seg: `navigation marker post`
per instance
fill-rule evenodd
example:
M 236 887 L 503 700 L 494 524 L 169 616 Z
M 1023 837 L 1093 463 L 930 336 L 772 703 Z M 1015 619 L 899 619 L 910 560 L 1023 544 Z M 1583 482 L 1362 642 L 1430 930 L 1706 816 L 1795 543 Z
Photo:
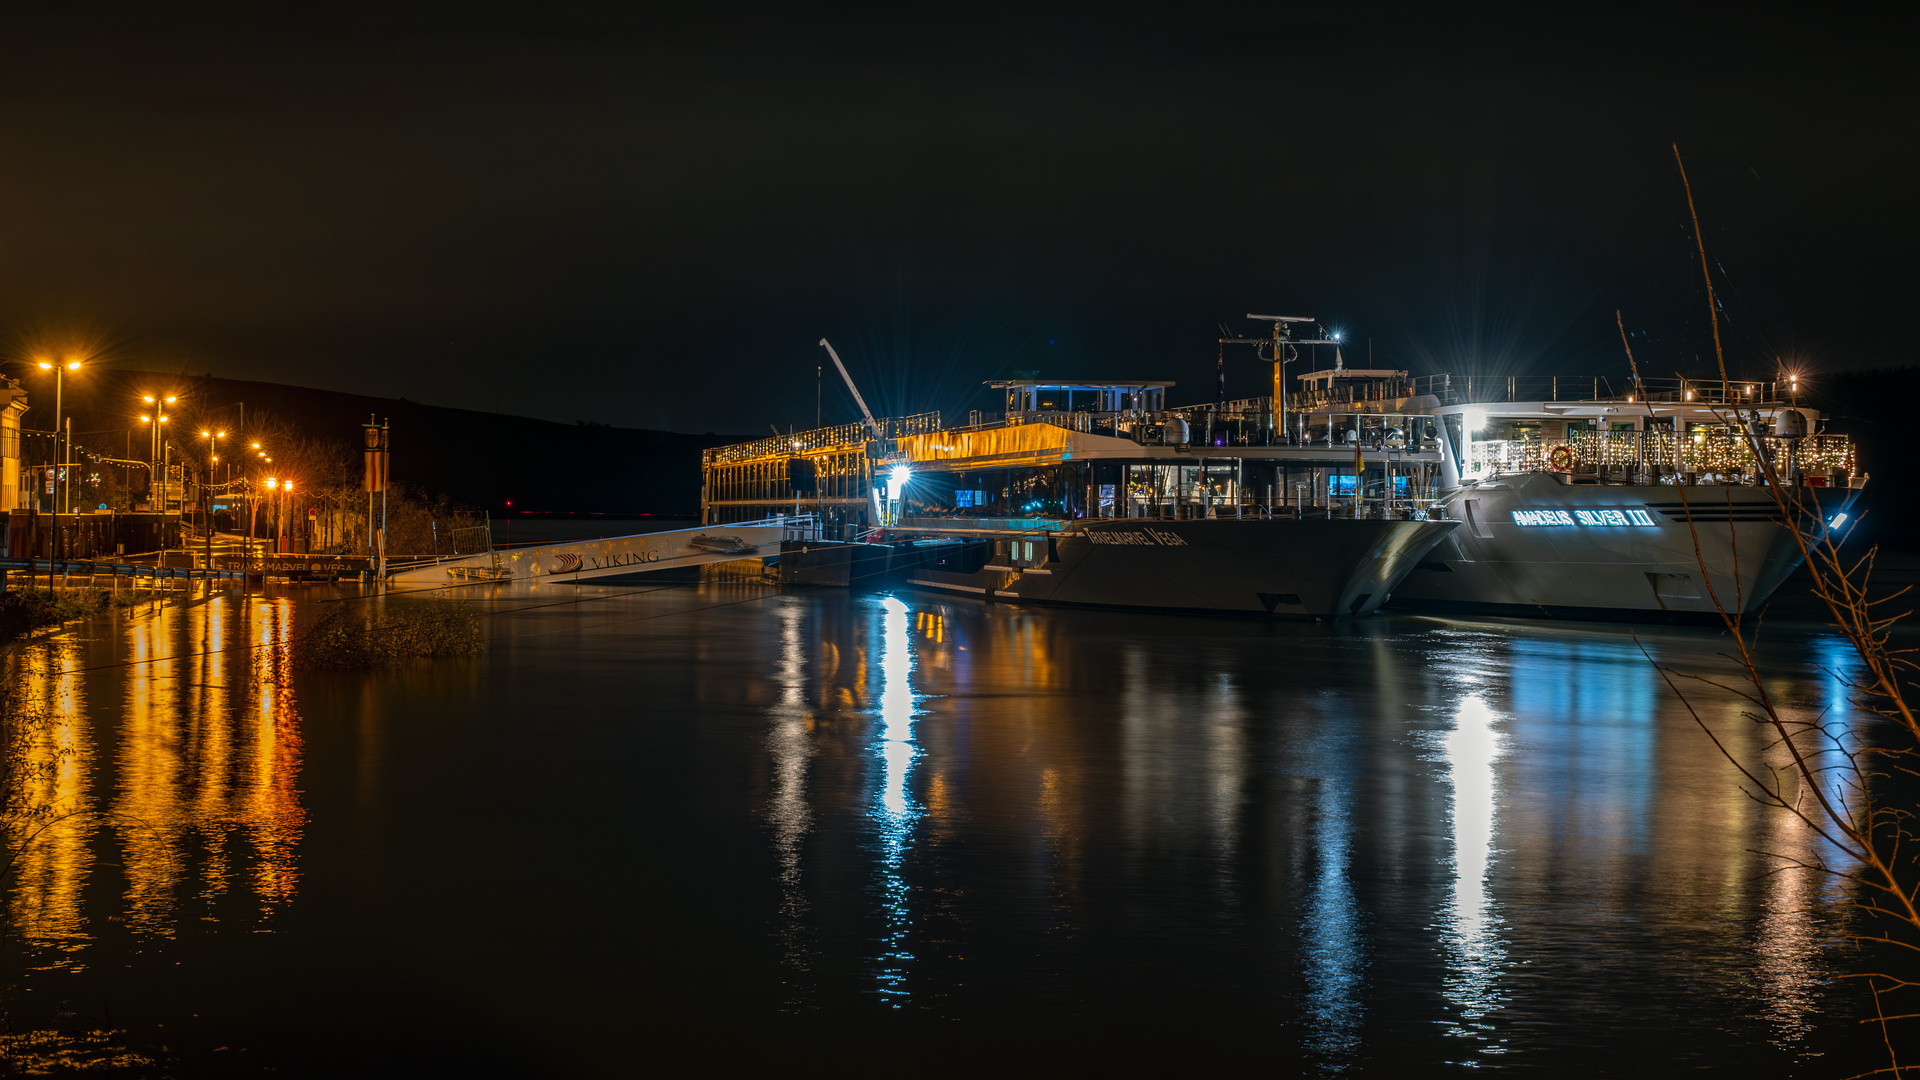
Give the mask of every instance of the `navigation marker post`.
M 385 523 L 387 504 L 389 441 L 389 420 L 375 422 L 371 414 L 369 420 L 364 424 L 363 487 L 369 497 L 369 553 L 373 561 L 376 582 L 385 581 Z M 373 495 L 380 494 L 380 508 L 375 511 Z

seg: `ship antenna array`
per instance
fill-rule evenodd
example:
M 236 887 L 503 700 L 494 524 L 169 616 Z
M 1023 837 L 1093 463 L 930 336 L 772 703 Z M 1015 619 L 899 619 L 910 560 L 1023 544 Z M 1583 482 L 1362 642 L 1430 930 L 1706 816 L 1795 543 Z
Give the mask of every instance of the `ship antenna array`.
M 824 337 L 818 342 L 828 353 L 860 408 L 875 440 L 882 438 L 881 430 L 871 413 L 837 353 Z
M 1271 337 L 1245 338 L 1220 338 L 1220 343 L 1253 344 L 1260 359 L 1274 363 L 1273 391 L 1274 413 L 1274 431 L 1282 433 L 1286 432 L 1286 392 L 1284 374 L 1284 365 L 1297 357 L 1287 355 L 1297 345 L 1340 344 L 1337 338 L 1326 338 L 1315 317 L 1266 315 L 1248 313 L 1246 318 L 1274 323 Z M 1291 324 L 1315 324 L 1321 331 L 1323 337 L 1315 339 L 1293 339 Z M 1260 355 L 1259 347 L 1263 345 L 1270 345 L 1274 348 L 1272 357 Z

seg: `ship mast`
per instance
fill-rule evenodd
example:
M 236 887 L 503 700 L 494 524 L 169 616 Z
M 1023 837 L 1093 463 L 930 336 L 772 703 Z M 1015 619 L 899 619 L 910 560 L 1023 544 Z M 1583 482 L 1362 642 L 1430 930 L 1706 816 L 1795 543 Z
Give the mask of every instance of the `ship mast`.
M 1247 338 L 1220 338 L 1220 343 L 1252 344 L 1256 346 L 1256 355 L 1274 364 L 1272 397 L 1273 401 L 1272 426 L 1270 430 L 1282 438 L 1286 431 L 1286 392 L 1284 370 L 1285 364 L 1297 358 L 1297 345 L 1338 344 L 1338 337 L 1326 338 L 1315 317 L 1263 315 L 1249 313 L 1246 318 L 1271 322 L 1273 326 L 1271 337 Z M 1292 337 L 1292 325 L 1298 323 L 1313 323 L 1323 336 L 1317 339 L 1296 339 Z M 1258 346 L 1271 345 L 1272 356 L 1260 355 Z

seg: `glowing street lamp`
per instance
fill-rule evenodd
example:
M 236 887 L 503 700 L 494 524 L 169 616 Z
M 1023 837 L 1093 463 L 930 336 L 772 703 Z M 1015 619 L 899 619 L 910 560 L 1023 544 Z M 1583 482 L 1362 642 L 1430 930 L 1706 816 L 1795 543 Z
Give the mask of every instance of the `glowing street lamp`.
M 142 397 L 143 402 L 152 407 L 152 415 L 141 415 L 142 422 L 150 424 L 150 468 L 158 468 L 155 474 L 154 493 L 158 495 L 159 511 L 164 515 L 167 501 L 166 464 L 164 458 L 168 449 L 160 426 L 173 419 L 165 410 L 178 400 L 176 395 L 157 396 L 153 394 L 147 394 Z
M 212 570 L 211 545 L 213 529 L 211 514 L 211 486 L 214 476 L 214 466 L 220 461 L 217 453 L 219 441 L 227 437 L 226 431 L 203 430 L 199 435 L 208 441 L 208 462 L 207 483 L 202 485 L 203 503 L 203 518 L 202 522 L 205 532 L 204 550 L 206 568 Z
M 36 361 L 41 369 L 54 372 L 56 380 L 55 434 L 56 438 L 55 449 L 59 464 L 62 490 L 57 492 L 55 505 L 53 509 L 54 541 L 60 536 L 59 525 L 60 503 L 68 497 L 66 476 L 68 469 L 66 458 L 70 456 L 70 442 L 63 450 L 61 441 L 63 401 L 63 380 L 65 372 L 81 370 L 82 361 L 71 359 L 63 363 L 46 360 Z M 51 541 L 49 547 L 49 590 L 53 590 L 53 560 L 57 553 Z

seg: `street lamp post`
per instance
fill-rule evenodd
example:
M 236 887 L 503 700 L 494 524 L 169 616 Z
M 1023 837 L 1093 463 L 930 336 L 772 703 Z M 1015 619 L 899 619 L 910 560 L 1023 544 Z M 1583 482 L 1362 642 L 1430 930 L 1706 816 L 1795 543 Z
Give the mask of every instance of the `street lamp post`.
M 166 444 L 161 426 L 172 418 L 165 410 L 178 399 L 173 395 L 167 395 L 162 398 L 152 394 L 143 396 L 143 401 L 152 406 L 154 411 L 151 417 L 142 414 L 141 421 L 151 425 L 150 438 L 150 473 L 158 472 L 150 487 L 150 503 L 157 494 L 161 539 L 163 553 L 166 548 L 166 524 L 165 517 L 167 498 L 166 464 L 162 459 Z
M 61 416 L 63 408 L 63 377 L 66 370 L 79 370 L 82 366 L 79 360 L 70 360 L 64 363 L 42 360 L 37 362 L 41 369 L 54 371 L 56 377 L 55 446 L 61 483 L 56 487 L 56 498 L 53 510 L 53 532 L 49 545 L 49 593 L 54 589 L 54 562 L 60 537 L 59 519 L 60 515 L 60 503 L 65 497 L 68 452 L 62 449 L 61 430 Z
M 225 431 L 213 431 L 203 430 L 200 435 L 208 441 L 208 462 L 207 483 L 202 485 L 205 569 L 212 570 L 212 548 L 211 487 L 214 477 L 214 468 L 219 460 L 217 453 L 219 440 L 228 436 Z
M 247 536 L 250 556 L 257 529 L 257 500 L 253 487 L 249 483 L 248 490 L 249 516 L 249 524 Z M 257 458 L 261 459 L 256 465 L 269 461 L 259 442 L 251 442 L 251 447 Z
M 279 502 L 278 495 L 279 481 L 272 477 L 268 477 L 265 482 L 269 492 L 270 526 L 273 531 L 272 553 L 278 553 L 279 541 Z

